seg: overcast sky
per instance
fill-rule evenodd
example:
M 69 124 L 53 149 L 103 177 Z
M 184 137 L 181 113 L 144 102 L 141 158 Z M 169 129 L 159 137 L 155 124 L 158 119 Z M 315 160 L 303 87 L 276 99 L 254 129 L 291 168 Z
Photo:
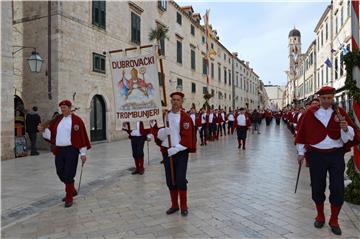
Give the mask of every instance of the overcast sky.
M 284 72 L 288 67 L 288 32 L 295 27 L 301 32 L 302 42 L 302 53 L 306 51 L 310 44 L 315 38 L 314 29 L 326 7 L 331 2 L 329 1 L 251 1 L 191 1 L 176 1 L 181 6 L 192 5 L 195 12 L 200 12 L 202 17 L 205 13 L 206 9 L 210 9 L 210 23 L 217 31 L 220 37 L 220 42 L 226 46 L 232 52 L 238 52 L 240 59 L 250 62 L 250 65 L 260 77 L 264 84 L 276 84 L 285 85 L 287 80 Z

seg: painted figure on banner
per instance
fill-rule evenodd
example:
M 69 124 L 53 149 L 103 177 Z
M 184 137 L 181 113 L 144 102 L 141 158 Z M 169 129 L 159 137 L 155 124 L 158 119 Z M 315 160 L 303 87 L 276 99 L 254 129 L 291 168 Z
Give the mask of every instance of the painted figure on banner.
M 138 75 L 138 71 L 136 68 L 132 68 L 130 72 L 131 76 L 129 80 L 125 78 L 125 70 L 122 71 L 122 78 L 119 82 L 118 85 L 120 92 L 121 95 L 125 97 L 125 100 L 128 100 L 128 97 L 132 94 L 134 90 L 138 90 L 145 96 L 149 98 L 149 96 L 153 94 L 153 90 L 154 90 L 153 86 L 151 83 L 147 83 L 144 78 L 144 74 L 146 73 L 146 69 L 145 67 L 141 67 L 139 72 L 143 74 L 143 78 L 139 78 Z

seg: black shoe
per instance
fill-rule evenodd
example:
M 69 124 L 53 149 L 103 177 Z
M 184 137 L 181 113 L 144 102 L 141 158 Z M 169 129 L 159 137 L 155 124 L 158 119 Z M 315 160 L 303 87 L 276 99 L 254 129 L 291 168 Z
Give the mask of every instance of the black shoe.
M 331 227 L 331 231 L 336 235 L 341 235 L 342 233 L 342 232 L 339 226 L 335 227 L 333 226 L 329 226 Z
M 31 152 L 31 154 L 29 155 L 34 156 L 39 155 L 39 152 Z
M 324 226 L 325 222 L 323 220 L 323 222 L 315 220 L 314 225 L 315 228 L 322 228 Z
M 173 214 L 174 213 L 180 210 L 178 209 L 180 208 L 169 208 L 166 212 L 167 215 Z
M 145 174 L 144 173 L 144 170 L 137 172 L 141 175 Z
M 74 197 L 78 195 L 77 191 L 76 190 L 73 196 Z M 66 197 L 62 198 L 62 201 L 65 202 L 65 198 Z
M 131 173 L 133 175 L 141 173 L 140 172 L 136 170 Z
M 67 208 L 71 207 L 73 204 L 73 202 L 66 203 L 66 201 L 64 207 Z
M 181 215 L 185 217 L 186 216 L 188 215 L 188 210 L 181 210 Z

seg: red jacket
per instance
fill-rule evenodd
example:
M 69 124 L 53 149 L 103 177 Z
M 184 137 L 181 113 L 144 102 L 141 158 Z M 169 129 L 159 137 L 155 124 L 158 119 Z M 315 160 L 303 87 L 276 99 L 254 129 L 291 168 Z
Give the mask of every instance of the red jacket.
M 151 131 L 150 129 L 146 129 L 145 130 L 144 125 L 142 121 L 140 121 L 140 130 L 139 128 L 140 134 L 141 136 L 145 137 L 152 132 Z M 128 133 L 128 137 L 130 138 L 132 137 L 131 134 L 131 130 L 132 132 L 130 125 L 130 124 L 131 123 L 127 122 L 126 121 L 127 129 L 122 129 Z
M 245 115 L 246 123 L 246 127 L 249 127 L 247 128 L 251 127 L 251 121 L 249 117 L 245 114 L 243 115 Z M 234 125 L 233 128 L 235 128 L 239 127 L 238 123 L 237 118 L 240 114 L 236 114 L 238 115 L 235 117 Z
M 78 149 L 85 147 L 90 150 L 91 146 L 87 133 L 86 128 L 81 118 L 76 115 L 73 112 L 71 115 L 72 124 L 71 131 L 71 142 L 72 146 Z M 51 133 L 51 137 L 49 142 L 53 145 L 52 150 L 53 154 L 56 155 L 59 153 L 58 147 L 54 146 L 56 145 L 56 141 L 57 129 L 60 122 L 63 118 L 63 115 L 59 115 L 49 126 L 49 129 Z
M 201 125 L 201 114 L 199 115 L 195 118 L 195 126 L 197 127 L 201 127 L 202 123 Z
M 186 113 L 184 111 L 180 111 L 180 138 L 181 138 L 179 143 L 184 146 L 187 147 L 190 153 L 195 153 L 196 151 L 196 135 L 195 128 L 192 121 L 191 117 Z M 163 154 L 167 154 L 167 149 L 161 145 L 162 141 L 157 138 L 157 135 L 160 128 L 158 128 L 156 124 L 152 129 L 152 135 L 153 133 L 155 139 L 155 143 L 160 147 Z
M 272 112 L 268 111 L 265 111 L 264 115 L 266 119 L 267 118 L 271 118 L 272 116 Z
M 334 111 L 326 128 L 316 117 L 315 113 L 319 108 L 319 106 L 313 106 L 307 110 L 304 114 L 303 118 L 301 119 L 300 126 L 295 139 L 295 144 L 304 144 L 306 149 L 310 145 L 314 145 L 319 143 L 324 140 L 327 135 L 332 139 L 337 140 L 341 137 L 340 130 L 341 130 L 339 121 Z M 360 134 L 358 129 L 352 121 L 346 112 L 342 108 L 338 108 L 340 113 L 345 119 L 349 125 L 353 128 L 355 133 L 354 140 L 348 142 L 344 145 L 345 151 L 350 151 L 351 147 L 360 143 Z

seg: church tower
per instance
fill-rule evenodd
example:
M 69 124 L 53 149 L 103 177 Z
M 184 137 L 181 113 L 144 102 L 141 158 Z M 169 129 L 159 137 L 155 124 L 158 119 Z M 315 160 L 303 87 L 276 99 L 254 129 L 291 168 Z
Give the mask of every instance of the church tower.
M 294 76 L 296 67 L 299 62 L 301 53 L 301 36 L 300 31 L 294 28 L 294 29 L 289 32 L 288 41 L 289 39 L 289 46 L 288 44 L 289 50 L 289 73 L 293 76 Z

